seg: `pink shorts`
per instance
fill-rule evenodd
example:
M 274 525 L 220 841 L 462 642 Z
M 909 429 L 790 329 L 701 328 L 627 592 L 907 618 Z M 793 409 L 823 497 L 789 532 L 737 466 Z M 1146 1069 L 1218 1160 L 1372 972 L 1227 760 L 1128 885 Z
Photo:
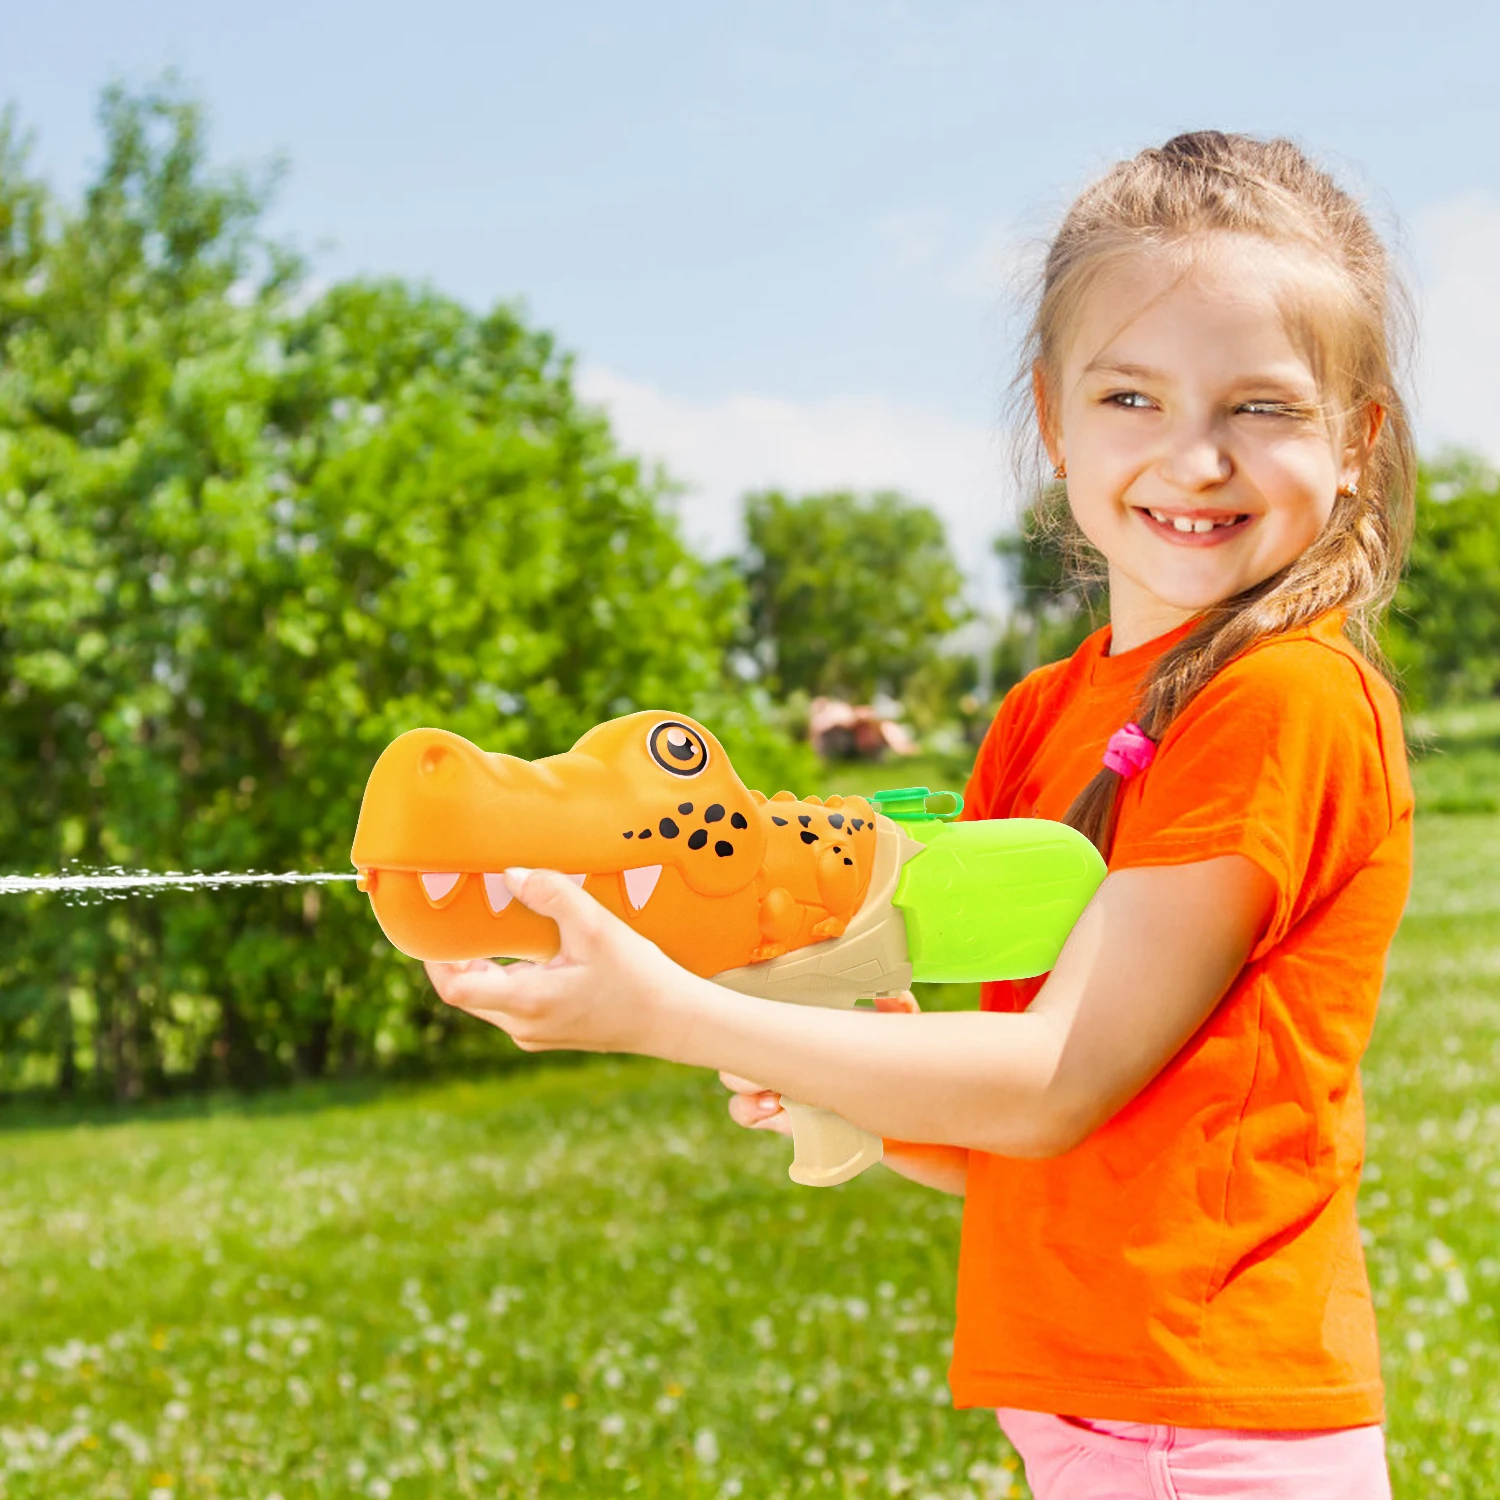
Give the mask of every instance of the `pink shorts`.
M 1021 1455 L 1034 1500 L 1391 1500 L 1382 1429 L 1378 1426 L 1287 1432 L 1188 1428 L 1056 1416 L 1014 1409 L 998 1410 L 999 1425 Z

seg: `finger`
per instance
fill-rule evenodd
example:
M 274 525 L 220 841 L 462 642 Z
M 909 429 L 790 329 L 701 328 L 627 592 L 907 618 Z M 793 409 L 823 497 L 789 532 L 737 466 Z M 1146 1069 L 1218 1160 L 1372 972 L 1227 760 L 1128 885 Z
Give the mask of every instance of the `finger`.
M 451 984 L 464 969 L 464 964 L 442 961 L 426 960 L 424 964 L 424 968 L 431 983 L 440 997 L 447 1001 Z
M 428 960 L 424 962 L 425 971 L 438 994 L 446 1000 L 453 983 L 458 977 L 466 973 L 485 972 L 498 966 L 486 958 L 477 958 L 466 961 L 442 961 Z
M 767 1126 L 774 1120 L 783 1119 L 790 1123 L 781 1104 L 780 1097 L 772 1092 L 766 1091 L 759 1094 L 736 1094 L 728 1102 L 728 1109 L 731 1119 L 740 1125 L 749 1128 L 759 1128 Z
M 502 871 L 506 884 L 516 898 L 532 910 L 557 922 L 564 933 L 570 928 L 590 930 L 595 916 L 599 910 L 598 904 L 575 881 L 555 871 L 512 867 Z
M 738 1094 L 754 1094 L 764 1091 L 765 1086 L 730 1073 L 721 1071 L 718 1076 L 723 1085 Z
M 908 990 L 893 996 L 876 997 L 873 1002 L 876 1010 L 883 1013 L 920 1013 L 920 1006 L 912 992 Z
M 473 1013 L 505 1013 L 517 1016 L 532 1016 L 556 999 L 563 982 L 546 965 L 517 962 L 506 965 L 493 965 L 483 970 L 462 972 L 448 977 L 440 993 L 446 1003 Z

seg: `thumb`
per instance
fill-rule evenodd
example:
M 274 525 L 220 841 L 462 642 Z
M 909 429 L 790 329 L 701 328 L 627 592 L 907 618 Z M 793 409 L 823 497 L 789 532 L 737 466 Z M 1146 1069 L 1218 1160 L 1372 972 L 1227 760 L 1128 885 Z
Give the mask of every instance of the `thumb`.
M 521 867 L 509 867 L 503 871 L 505 883 L 515 897 L 530 909 L 557 922 L 561 926 L 586 920 L 597 905 L 582 889 L 581 882 L 553 870 L 538 870 Z

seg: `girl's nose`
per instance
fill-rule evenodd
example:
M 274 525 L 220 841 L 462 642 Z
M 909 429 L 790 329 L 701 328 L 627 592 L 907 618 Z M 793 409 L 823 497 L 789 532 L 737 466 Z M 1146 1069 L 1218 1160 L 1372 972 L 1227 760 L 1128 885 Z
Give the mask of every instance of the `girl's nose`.
M 1203 490 L 1223 484 L 1233 474 L 1233 463 L 1228 450 L 1213 427 L 1193 425 L 1169 433 L 1159 466 L 1163 479 L 1184 490 Z

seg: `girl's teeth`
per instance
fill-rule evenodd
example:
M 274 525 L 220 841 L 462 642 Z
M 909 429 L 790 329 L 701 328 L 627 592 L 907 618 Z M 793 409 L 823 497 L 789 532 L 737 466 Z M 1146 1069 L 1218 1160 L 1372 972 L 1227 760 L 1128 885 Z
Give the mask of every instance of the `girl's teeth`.
M 1216 522 L 1208 518 L 1194 519 L 1183 517 L 1170 517 L 1158 510 L 1149 510 L 1151 516 L 1161 524 L 1168 524 L 1178 531 L 1188 533 L 1206 533 L 1218 526 L 1234 525 L 1239 518 L 1235 517 L 1223 522 Z

